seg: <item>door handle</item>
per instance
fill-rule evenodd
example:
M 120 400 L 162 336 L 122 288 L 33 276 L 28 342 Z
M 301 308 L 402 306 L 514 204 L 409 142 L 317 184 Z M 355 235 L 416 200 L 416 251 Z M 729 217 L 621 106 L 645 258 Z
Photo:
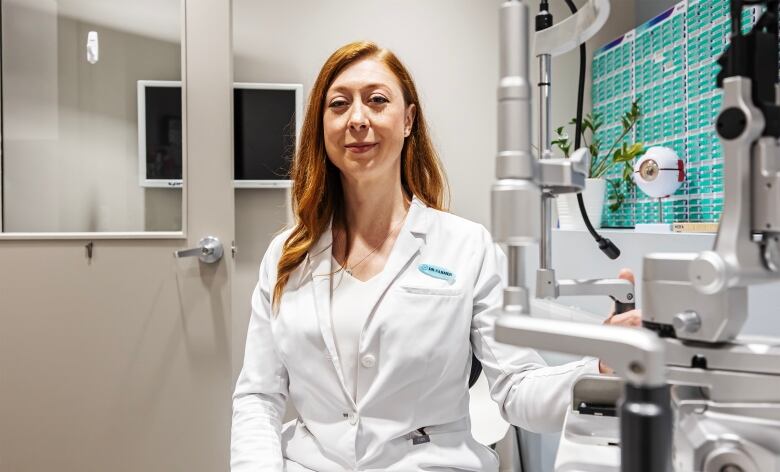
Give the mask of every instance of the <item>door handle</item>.
M 223 255 L 223 247 L 218 238 L 212 236 L 208 236 L 201 239 L 198 244 L 198 247 L 189 249 L 178 250 L 174 252 L 176 258 L 199 256 L 200 261 L 206 263 L 214 263 L 220 260 Z

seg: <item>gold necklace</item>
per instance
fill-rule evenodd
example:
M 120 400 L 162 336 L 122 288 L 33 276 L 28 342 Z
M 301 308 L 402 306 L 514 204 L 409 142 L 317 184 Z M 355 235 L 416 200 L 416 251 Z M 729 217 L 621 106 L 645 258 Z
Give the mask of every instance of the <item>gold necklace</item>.
M 400 223 L 404 221 L 406 215 L 403 216 L 405 217 L 396 222 L 393 226 L 383 240 L 376 246 L 365 256 L 361 260 L 354 264 L 350 267 L 348 267 L 348 256 L 344 263 L 344 269 L 346 273 L 352 276 L 355 268 L 366 260 L 382 246 L 387 240 L 394 231 L 399 227 Z M 345 247 L 346 245 L 346 232 L 344 233 L 345 239 Z

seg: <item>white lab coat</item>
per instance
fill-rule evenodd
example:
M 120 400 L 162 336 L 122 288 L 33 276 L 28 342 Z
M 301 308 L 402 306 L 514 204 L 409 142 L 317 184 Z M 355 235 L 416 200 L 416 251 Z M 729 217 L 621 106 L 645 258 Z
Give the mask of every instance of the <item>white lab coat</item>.
M 482 364 L 493 397 L 507 421 L 535 432 L 559 431 L 571 396 L 572 383 L 582 374 L 598 372 L 595 358 L 549 368 L 534 350 L 499 344 L 493 339 L 494 322 L 501 309 L 505 257 L 484 227 L 453 215 L 431 209 L 415 198 L 378 282 L 383 288 L 373 305 L 360 339 L 357 379 L 357 399 L 351 399 L 351 388 L 344 383 L 331 326 L 329 273 L 331 269 L 331 230 L 325 231 L 302 264 L 292 274 L 282 296 L 279 316 L 272 316 L 270 301 L 282 245 L 290 232 L 282 233 L 273 240 L 261 263 L 259 281 L 254 291 L 244 362 L 234 393 L 231 453 L 231 471 L 426 471 L 498 471 L 496 452 L 476 442 L 470 434 L 468 379 L 472 349 Z M 455 282 L 434 278 L 419 271 L 419 264 L 431 264 L 454 272 Z M 300 416 L 282 427 L 285 404 L 289 399 Z M 422 426 L 431 441 L 414 445 L 412 438 Z

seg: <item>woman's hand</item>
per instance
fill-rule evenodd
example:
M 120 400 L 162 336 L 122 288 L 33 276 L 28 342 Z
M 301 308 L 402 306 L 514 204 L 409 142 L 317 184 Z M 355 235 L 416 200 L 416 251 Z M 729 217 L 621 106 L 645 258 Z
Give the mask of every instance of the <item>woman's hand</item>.
M 614 309 L 612 314 L 604 321 L 604 325 L 609 325 L 633 327 L 641 327 L 641 311 L 637 309 L 633 310 L 619 314 L 615 314 Z M 622 269 L 617 278 L 627 280 L 634 284 L 635 280 L 633 272 L 629 269 Z M 608 366 L 603 361 L 599 360 L 599 372 L 603 374 L 611 374 L 615 371 Z

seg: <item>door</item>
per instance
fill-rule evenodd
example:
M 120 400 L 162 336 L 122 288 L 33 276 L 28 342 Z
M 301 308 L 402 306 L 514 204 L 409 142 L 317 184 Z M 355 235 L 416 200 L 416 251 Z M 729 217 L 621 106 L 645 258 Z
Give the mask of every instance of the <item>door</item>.
M 3 233 L 0 237 L 0 472 L 79 471 L 216 471 L 228 469 L 232 381 L 231 366 L 231 282 L 233 269 L 234 209 L 232 178 L 232 45 L 230 1 L 186 0 L 180 1 L 182 105 L 183 200 L 180 231 L 138 232 Z M 174 258 L 174 251 L 195 247 L 203 236 L 216 236 L 224 246 L 224 256 L 215 263 L 202 263 L 198 257 Z M 159 18 L 155 1 L 128 2 L 152 27 Z M 98 65 L 115 57 L 116 43 L 101 41 Z M 46 8 L 73 8 L 80 0 L 40 0 Z M 52 41 L 64 41 L 66 33 L 61 24 Z M 55 65 L 61 73 L 68 65 L 61 61 Z M 104 2 L 92 2 L 89 8 L 100 9 Z M 103 37 L 102 24 L 95 26 L 99 37 Z M 98 73 L 94 67 L 81 75 Z

